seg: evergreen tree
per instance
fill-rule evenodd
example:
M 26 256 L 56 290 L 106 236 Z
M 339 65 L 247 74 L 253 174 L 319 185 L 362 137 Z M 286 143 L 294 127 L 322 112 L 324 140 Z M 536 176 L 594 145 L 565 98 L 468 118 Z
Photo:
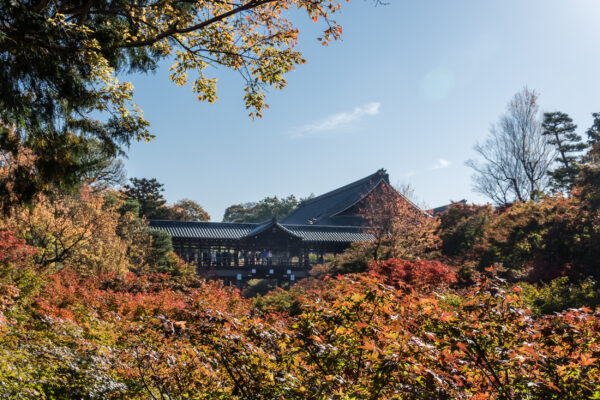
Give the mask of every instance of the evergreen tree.
M 149 263 L 158 272 L 163 272 L 161 273 L 169 272 L 174 266 L 173 260 L 171 259 L 170 255 L 173 251 L 172 238 L 170 234 L 164 231 L 150 228 L 148 232 L 151 238 L 151 244 L 148 255 Z
M 595 144 L 600 143 L 600 113 L 593 113 L 592 115 L 594 119 L 593 125 L 587 130 L 588 141 L 588 145 L 593 148 Z
M 555 169 L 548 172 L 551 179 L 551 185 L 555 190 L 564 191 L 569 191 L 573 186 L 575 180 L 579 174 L 581 168 L 578 162 L 578 154 L 587 147 L 580 136 L 575 131 L 577 127 L 566 113 L 560 112 L 544 113 L 543 131 L 543 135 L 547 136 L 548 143 L 554 146 L 557 152 L 557 160 L 558 165 Z
M 264 222 L 274 218 L 281 220 L 293 212 L 298 206 L 302 200 L 299 201 L 293 194 L 289 196 L 281 199 L 276 196 L 270 197 L 266 197 L 258 202 L 252 202 L 241 204 L 236 204 L 227 208 L 223 218 L 223 222 L 252 223 Z
M 578 194 L 585 202 L 584 204 L 592 210 L 597 211 L 600 207 L 600 113 L 593 113 L 594 120 L 593 124 L 587 131 L 589 149 L 583 158 L 583 164 L 581 176 L 578 180 Z
M 591 148 L 588 154 L 586 154 L 587 163 L 583 164 L 581 175 L 577 182 L 578 196 L 584 200 L 584 205 L 595 212 L 597 212 L 600 208 L 600 141 L 596 145 Z
M 137 200 L 140 206 L 140 215 L 149 219 L 169 219 L 169 209 L 165 207 L 166 200 L 161 192 L 164 191 L 163 184 L 159 183 L 155 178 L 150 179 L 142 178 L 132 178 L 130 180 L 131 184 L 127 184 L 123 187 L 125 195 L 131 199 Z

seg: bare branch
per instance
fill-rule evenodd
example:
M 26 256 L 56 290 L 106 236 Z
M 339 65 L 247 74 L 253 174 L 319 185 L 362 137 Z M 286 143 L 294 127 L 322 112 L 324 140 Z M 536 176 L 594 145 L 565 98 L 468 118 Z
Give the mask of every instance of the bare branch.
M 473 160 L 467 161 L 467 165 L 474 169 L 475 173 L 473 177 L 475 190 L 485 195 L 498 204 L 503 204 L 519 201 L 535 200 L 548 189 L 548 180 L 547 173 L 554 158 L 553 150 L 543 135 L 539 108 L 536 93 L 525 88 L 521 92 L 517 93 L 509 104 L 506 112 L 490 130 L 490 135 L 484 143 L 476 145 L 474 149 L 483 159 L 483 164 Z

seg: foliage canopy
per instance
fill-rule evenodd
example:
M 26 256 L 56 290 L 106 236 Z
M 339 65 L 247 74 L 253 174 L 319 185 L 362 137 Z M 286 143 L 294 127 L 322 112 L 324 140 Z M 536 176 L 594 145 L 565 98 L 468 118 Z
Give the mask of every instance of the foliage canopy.
M 130 183 L 123 186 L 122 190 L 126 197 L 138 203 L 140 216 L 149 219 L 164 219 L 186 221 L 209 221 L 210 217 L 206 211 L 195 201 L 188 199 L 183 199 L 170 206 L 166 205 L 166 200 L 162 194 L 164 190 L 164 185 L 159 182 L 154 178 L 149 179 L 145 178 L 131 178 Z
M 235 204 L 227 208 L 224 213 L 223 222 L 252 223 L 258 223 L 267 221 L 273 218 L 280 220 L 284 218 L 294 211 L 301 202 L 294 195 L 279 199 L 277 196 L 267 197 L 258 202 L 252 202 L 241 204 Z
M 49 185 L 70 188 L 78 183 L 77 177 L 89 167 L 87 155 L 93 143 L 100 143 L 103 156 L 114 156 L 133 140 L 150 140 L 153 136 L 140 108 L 133 101 L 134 86 L 117 78 L 118 73 L 153 71 L 164 58 L 172 60 L 170 80 L 179 85 L 187 84 L 190 74 L 194 76 L 192 89 L 200 101 L 216 101 L 216 79 L 207 73 L 208 66 L 221 66 L 239 72 L 245 83 L 244 100 L 251 116 L 259 116 L 265 107 L 264 94 L 267 87 L 280 89 L 286 86 L 285 74 L 304 61 L 297 48 L 298 30 L 287 16 L 295 9 L 303 10 L 313 21 L 325 21 L 326 28 L 319 39 L 325 44 L 341 35 L 341 27 L 330 18 L 340 7 L 338 0 L 245 0 L 229 2 L 214 0 L 187 1 L 183 0 L 159 1 L 102 0 L 81 3 L 68 0 L 13 1 L 3 0 L 0 5 L 0 150 L 16 157 L 25 147 L 33 153 L 36 176 L 20 175 L 29 182 L 17 196 L 30 201 L 34 193 L 48 189 Z

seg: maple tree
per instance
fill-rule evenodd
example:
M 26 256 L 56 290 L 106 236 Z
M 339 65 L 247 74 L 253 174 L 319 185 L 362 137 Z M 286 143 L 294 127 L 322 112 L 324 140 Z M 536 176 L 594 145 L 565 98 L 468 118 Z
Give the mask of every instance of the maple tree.
M 210 217 L 208 213 L 203 209 L 203 207 L 196 202 L 192 200 L 188 199 L 183 199 L 178 201 L 170 207 L 171 215 L 171 219 L 175 220 L 192 221 L 209 221 Z
M 36 252 L 34 248 L 26 244 L 24 239 L 17 238 L 14 233 L 8 230 L 0 231 L 0 263 L 4 264 L 19 263 L 26 262 L 26 260 Z
M 540 202 L 517 203 L 493 219 L 485 233 L 480 262 L 482 266 L 488 266 L 494 263 L 502 263 L 504 267 L 512 271 L 515 278 L 525 274 L 534 280 L 549 280 L 564 274 L 576 277 L 596 275 L 597 263 L 595 256 L 599 242 L 598 212 L 587 212 L 578 198 L 567 198 L 557 195 Z
M 396 191 L 393 187 L 386 185 L 381 185 L 373 193 L 364 200 L 360 212 L 366 220 L 367 230 L 374 238 L 371 245 L 373 259 L 402 258 L 411 258 L 422 257 L 435 252 L 439 246 L 439 239 L 436 234 L 437 221 Z
M 84 186 L 74 195 L 54 191 L 52 196 L 37 195 L 32 206 L 14 205 L 0 219 L 0 398 L 166 399 L 171 398 L 230 399 L 499 399 L 539 398 L 548 399 L 593 398 L 600 396 L 600 311 L 580 306 L 597 304 L 598 294 L 593 277 L 599 238 L 598 211 L 592 208 L 592 195 L 583 178 L 571 197 L 555 196 L 502 209 L 456 204 L 434 219 L 406 202 L 371 202 L 370 229 L 377 242 L 356 243 L 346 252 L 313 272 L 288 290 L 278 289 L 254 299 L 245 298 L 236 288 L 225 287 L 222 282 L 198 280 L 189 265 L 175 257 L 168 235 L 153 233 L 139 214 L 140 204 L 120 192 Z M 477 263 L 469 284 L 459 280 L 462 266 Z M 526 284 L 513 282 L 524 277 L 549 284 Z M 6 164 L 0 173 L 5 173 L 16 164 Z M 511 283 L 495 276 L 500 271 Z
M 411 261 L 399 259 L 390 259 L 385 261 L 371 262 L 369 272 L 386 284 L 398 287 L 402 287 L 406 284 L 415 287 L 424 288 L 432 288 L 449 285 L 457 281 L 456 272 L 453 268 L 438 261 L 434 260 L 421 260 Z
M 42 280 L 45 275 L 54 273 L 66 267 L 76 270 L 83 274 L 95 274 L 112 271 L 122 274 L 132 271 L 147 273 L 154 271 L 170 272 L 177 275 L 189 274 L 192 268 L 177 257 L 173 250 L 170 236 L 149 228 L 146 222 L 138 217 L 137 204 L 133 204 L 123 197 L 121 193 L 108 190 L 100 192 L 89 186 L 83 186 L 76 195 L 55 192 L 52 196 L 39 194 L 32 206 L 13 206 L 8 214 L 0 218 L 0 250 L 13 251 L 22 243 L 24 248 L 31 249 L 26 260 L 6 270 L 25 272 Z
M 62 268 L 65 264 L 83 271 L 97 272 L 115 270 L 125 271 L 129 269 L 127 257 L 127 242 L 114 236 L 120 215 L 114 210 L 106 209 L 104 199 L 88 187 L 83 187 L 77 196 L 56 194 L 54 200 L 41 195 L 33 207 L 16 207 L 9 218 L 4 218 L 0 223 L 4 228 L 16 232 L 37 250 L 34 256 L 35 262 L 41 269 L 53 271 Z
M 456 291 L 439 285 L 434 293 L 414 280 L 392 287 L 372 276 L 357 274 L 331 279 L 301 283 L 293 293 L 299 303 L 294 314 L 272 311 L 254 312 L 249 301 L 218 282 L 198 281 L 155 274 L 146 276 L 103 274 L 88 277 L 67 268 L 47 278 L 47 287 L 36 295 L 31 307 L 23 311 L 15 307 L 16 291 L 1 289 L 4 319 L 0 339 L 0 392 L 5 398 L 19 394 L 27 398 L 74 396 L 84 398 L 183 398 L 193 396 L 206 399 L 290 398 L 295 399 L 347 398 L 374 399 L 468 398 L 491 399 L 520 398 L 591 398 L 600 393 L 600 364 L 597 355 L 600 350 L 600 314 L 584 308 L 536 319 L 524 304 L 519 287 L 511 288 L 492 276 L 479 279 L 474 286 Z
M 547 315 L 566 310 L 580 307 L 584 305 L 591 308 L 597 308 L 600 304 L 600 293 L 597 289 L 597 283 L 591 276 L 584 279 L 573 279 L 567 276 L 560 276 L 545 284 L 539 285 L 520 282 L 519 284 L 523 289 L 523 295 L 528 305 L 535 315 Z
M 291 21 L 297 9 L 316 22 L 322 21 L 325 26 L 319 39 L 324 45 L 341 36 L 342 29 L 331 17 L 341 7 L 338 0 L 246 0 L 227 2 L 213 0 L 191 1 L 148 1 L 106 0 L 83 3 L 68 1 L 31 0 L 22 2 L 6 1 L 0 3 L 0 57 L 4 73 L 0 82 L 0 135 L 3 139 L 0 150 L 15 156 L 26 147 L 36 156 L 37 179 L 27 182 L 34 192 L 44 191 L 47 185 L 72 187 L 89 160 L 90 148 L 100 144 L 98 155 L 102 158 L 115 156 L 133 140 L 149 140 L 154 137 L 141 109 L 133 102 L 134 86 L 117 78 L 120 72 L 148 72 L 156 69 L 162 60 L 171 60 L 170 77 L 176 85 L 184 85 L 194 76 L 191 87 L 199 100 L 213 102 L 217 99 L 217 78 L 208 72 L 210 66 L 220 66 L 238 72 L 244 83 L 244 103 L 251 117 L 259 117 L 266 106 L 264 95 L 267 88 L 283 89 L 286 85 L 285 74 L 304 61 L 297 45 L 298 29 Z M 32 192 L 13 192 L 22 199 L 31 199 Z
M 476 247 L 482 243 L 485 232 L 489 229 L 489 225 L 494 216 L 494 209 L 489 205 L 481 206 L 458 203 L 453 203 L 443 212 L 437 215 L 439 221 L 438 234 L 442 242 L 441 249 L 442 255 L 456 261 L 458 263 L 464 263 L 477 258 Z

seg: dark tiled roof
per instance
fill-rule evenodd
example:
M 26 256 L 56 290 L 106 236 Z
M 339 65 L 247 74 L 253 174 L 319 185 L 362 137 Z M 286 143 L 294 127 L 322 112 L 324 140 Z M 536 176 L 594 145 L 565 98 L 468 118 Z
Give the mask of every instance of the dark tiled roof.
M 317 225 L 338 226 L 346 226 L 363 227 L 368 224 L 367 220 L 362 217 L 358 215 L 335 215 L 337 216 L 327 217 L 319 220 Z
M 361 227 L 365 225 L 364 219 L 358 215 L 352 215 L 353 212 L 345 213 L 358 203 L 381 184 L 389 185 L 389 176 L 383 168 L 375 173 L 342 187 L 301 203 L 297 209 L 280 223 L 274 220 L 263 223 L 235 223 L 191 222 L 156 220 L 150 221 L 150 227 L 167 231 L 173 238 L 182 238 L 216 240 L 241 240 L 260 233 L 274 226 L 294 236 L 300 237 L 304 242 L 327 242 L 346 243 L 371 240 L 372 236 L 365 233 Z
M 214 239 L 223 239 L 238 240 L 244 237 L 251 231 L 261 224 L 233 223 L 203 222 L 174 221 L 166 220 L 151 220 L 149 224 L 152 228 L 166 231 L 174 238 Z
M 364 229 L 350 226 L 333 226 L 311 225 L 285 225 L 287 229 L 299 236 L 302 237 L 303 241 L 322 242 L 348 242 L 369 241 L 373 239 L 372 235 L 364 231 Z
M 356 227 L 325 226 L 280 224 L 273 221 L 261 224 L 235 223 L 193 222 L 180 221 L 150 220 L 150 227 L 166 231 L 174 238 L 218 240 L 242 240 L 248 236 L 256 234 L 261 232 L 274 224 L 293 235 L 299 237 L 306 242 L 323 242 L 346 243 L 371 240 L 372 236 L 361 229 Z
M 277 222 L 274 217 L 271 221 L 258 225 L 253 229 L 246 234 L 246 237 L 248 237 L 259 234 L 273 227 L 278 228 L 294 237 L 301 238 L 293 232 L 288 229 L 284 226 Z
M 359 226 L 365 222 L 359 216 L 335 216 L 355 205 L 382 182 L 389 184 L 389 176 L 383 168 L 375 173 L 364 178 L 314 198 L 302 202 L 294 212 L 282 220 L 282 224 L 339 225 L 346 225 Z

